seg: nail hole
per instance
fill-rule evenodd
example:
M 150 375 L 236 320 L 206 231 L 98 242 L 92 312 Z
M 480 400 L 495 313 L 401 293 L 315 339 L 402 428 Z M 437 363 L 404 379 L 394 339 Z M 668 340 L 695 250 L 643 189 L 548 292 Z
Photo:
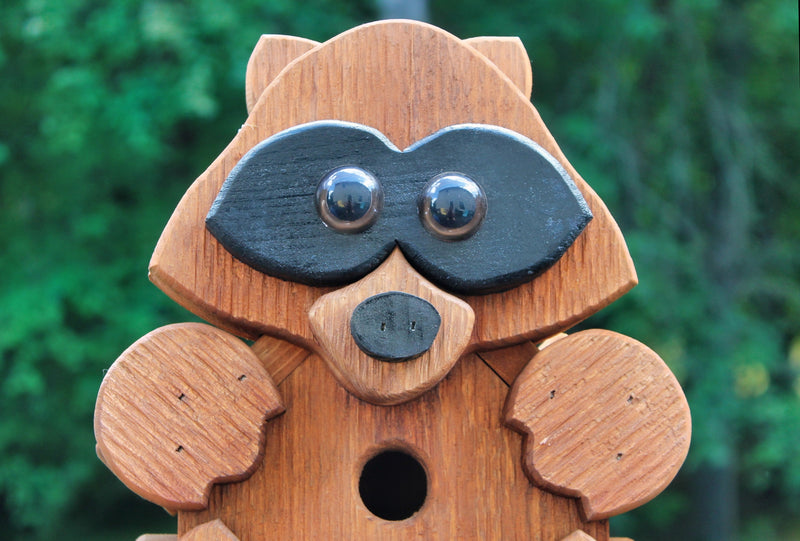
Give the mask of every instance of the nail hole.
M 416 327 L 416 321 L 411 321 L 410 329 L 412 332 L 415 331 Z
M 186 398 L 186 395 L 183 393 L 181 393 L 178 398 L 181 402 L 182 401 Z
M 552 399 L 554 398 L 556 394 L 556 390 L 551 390 L 549 394 L 549 398 Z
M 238 377 L 238 381 L 243 381 L 248 377 L 244 374 L 243 374 Z
M 386 322 L 382 322 L 381 325 L 380 329 L 381 331 L 385 331 L 386 327 Z
M 621 460 L 623 456 L 623 453 L 617 453 L 616 458 L 617 461 Z
M 184 448 L 182 445 L 180 445 L 176 448 L 176 452 L 180 453 L 181 452 L 185 449 Z
M 629 395 L 629 397 L 627 399 L 627 403 L 630 404 L 632 403 L 634 399 L 633 395 Z

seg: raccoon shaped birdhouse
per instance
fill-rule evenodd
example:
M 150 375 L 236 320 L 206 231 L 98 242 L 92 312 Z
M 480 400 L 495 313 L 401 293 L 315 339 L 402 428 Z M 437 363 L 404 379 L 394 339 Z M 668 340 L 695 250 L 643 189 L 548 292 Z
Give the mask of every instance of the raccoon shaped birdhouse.
M 669 369 L 653 351 L 633 339 L 604 330 L 563 333 L 627 292 L 637 279 L 621 232 L 603 203 L 565 158 L 530 101 L 532 78 L 529 58 L 518 38 L 457 38 L 431 25 L 409 21 L 386 21 L 357 27 L 323 43 L 285 36 L 262 36 L 248 64 L 246 94 L 249 115 L 229 146 L 187 190 L 163 231 L 150 263 L 150 278 L 164 293 L 208 322 L 169 325 L 149 333 L 127 349 L 108 370 L 99 392 L 94 418 L 98 456 L 136 494 L 177 514 L 177 539 L 273 540 L 609 540 L 608 518 L 650 501 L 672 480 L 686 456 L 690 438 L 690 415 L 682 390 Z

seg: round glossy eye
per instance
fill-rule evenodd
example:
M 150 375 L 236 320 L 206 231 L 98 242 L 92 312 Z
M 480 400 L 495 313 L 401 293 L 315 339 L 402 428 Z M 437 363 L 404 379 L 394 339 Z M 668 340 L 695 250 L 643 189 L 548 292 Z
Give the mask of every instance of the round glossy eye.
M 485 194 L 477 183 L 465 175 L 458 173 L 445 173 L 432 178 L 425 187 L 419 200 L 419 212 L 423 225 L 433 234 L 445 240 L 457 240 L 467 238 L 477 231 L 487 211 L 487 202 Z
M 318 213 L 325 224 L 336 231 L 348 233 L 355 233 L 365 230 L 375 222 L 383 205 L 383 192 L 380 185 L 375 177 L 367 171 L 356 167 L 349 166 L 336 169 L 326 174 L 317 187 L 316 196 L 316 204 Z

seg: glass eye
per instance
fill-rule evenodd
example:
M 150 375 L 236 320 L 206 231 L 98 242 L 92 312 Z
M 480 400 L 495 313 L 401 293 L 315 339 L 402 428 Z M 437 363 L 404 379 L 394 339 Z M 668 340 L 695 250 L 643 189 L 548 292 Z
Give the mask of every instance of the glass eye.
M 336 231 L 347 233 L 357 233 L 370 227 L 376 220 L 383 205 L 383 191 L 376 178 L 367 171 L 356 167 L 349 166 L 336 169 L 326 174 L 317 187 L 316 196 L 316 204 L 318 213 L 325 224 Z
M 487 211 L 487 202 L 485 194 L 477 183 L 465 175 L 458 173 L 444 173 L 431 179 L 425 187 L 419 200 L 419 212 L 423 225 L 433 234 L 444 240 L 457 240 L 467 238 L 477 231 Z

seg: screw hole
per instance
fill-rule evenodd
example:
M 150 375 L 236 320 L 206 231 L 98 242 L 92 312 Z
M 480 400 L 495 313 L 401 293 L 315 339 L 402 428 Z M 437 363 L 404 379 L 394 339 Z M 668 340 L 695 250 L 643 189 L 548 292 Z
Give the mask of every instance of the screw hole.
M 187 396 L 183 393 L 182 393 L 178 396 L 178 400 L 181 401 L 183 401 L 186 397 Z
M 621 460 L 623 456 L 623 453 L 617 453 L 616 458 L 617 461 Z
M 634 399 L 633 395 L 629 395 L 628 399 L 627 397 L 627 403 L 631 405 Z
M 549 394 L 549 398 L 553 400 L 556 394 L 556 390 L 551 390 Z
M 175 451 L 179 453 L 183 451 L 184 449 L 185 448 L 181 445 L 179 445 L 176 449 Z
M 368 461 L 363 467 L 359 480 L 359 492 L 362 500 L 368 510 L 378 517 L 390 521 L 397 521 L 409 518 L 421 508 L 427 496 L 427 475 L 422 465 L 415 458 L 404 452 L 396 450 L 389 450 L 380 453 Z
M 248 377 L 244 374 L 243 374 L 238 377 L 238 381 L 243 381 Z

